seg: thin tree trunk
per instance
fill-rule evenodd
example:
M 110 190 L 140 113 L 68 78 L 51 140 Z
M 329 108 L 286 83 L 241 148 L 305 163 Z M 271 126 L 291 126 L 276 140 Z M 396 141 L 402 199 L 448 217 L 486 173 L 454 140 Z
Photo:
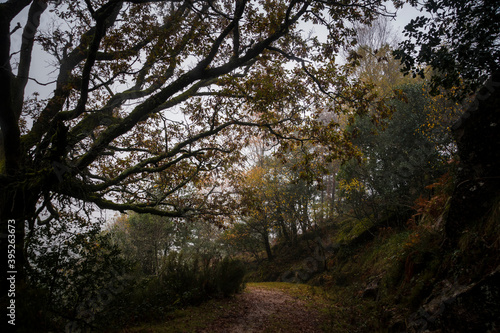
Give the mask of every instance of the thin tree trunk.
M 332 178 L 331 187 L 332 185 L 331 193 L 329 214 L 329 218 L 333 220 L 335 208 L 336 184 L 336 173 L 334 173 L 333 175 L 332 173 Z
M 263 241 L 268 259 L 270 261 L 274 260 L 273 259 L 273 257 L 269 240 L 269 235 L 266 233 L 262 233 L 261 236 L 262 234 Z

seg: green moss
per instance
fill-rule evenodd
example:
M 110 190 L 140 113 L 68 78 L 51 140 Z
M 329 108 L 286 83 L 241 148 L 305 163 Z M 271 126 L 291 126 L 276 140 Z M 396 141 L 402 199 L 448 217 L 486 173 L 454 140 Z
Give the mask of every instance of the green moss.
M 407 231 L 394 233 L 386 238 L 377 238 L 373 244 L 372 248 L 368 251 L 365 252 L 363 260 L 363 265 L 365 269 L 372 269 L 374 274 L 381 274 L 385 272 L 393 266 L 395 262 L 402 260 L 405 254 L 405 244 L 409 236 L 409 232 Z
M 313 286 L 305 284 L 290 283 L 282 282 L 263 282 L 261 283 L 248 283 L 247 285 L 251 287 L 255 287 L 273 290 L 277 289 L 287 293 L 301 300 L 310 301 L 312 296 L 318 296 L 324 294 L 324 290 L 320 287 Z
M 351 241 L 368 229 L 373 226 L 373 222 L 368 218 L 360 219 L 350 218 L 344 220 L 340 223 L 340 227 L 334 238 L 334 242 L 339 243 L 347 243 Z

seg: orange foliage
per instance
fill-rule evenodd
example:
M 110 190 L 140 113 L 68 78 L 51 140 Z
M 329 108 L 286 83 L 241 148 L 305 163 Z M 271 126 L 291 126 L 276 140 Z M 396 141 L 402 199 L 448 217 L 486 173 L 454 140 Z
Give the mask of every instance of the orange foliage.
M 430 198 L 425 198 L 421 195 L 415 202 L 414 208 L 416 212 L 409 220 L 408 224 L 410 228 L 415 228 L 418 223 L 418 221 L 426 217 L 430 217 L 432 220 L 436 220 L 444 211 L 449 197 L 448 188 L 451 181 L 451 176 L 449 172 L 438 179 L 438 181 L 425 187 L 435 195 L 430 196 Z

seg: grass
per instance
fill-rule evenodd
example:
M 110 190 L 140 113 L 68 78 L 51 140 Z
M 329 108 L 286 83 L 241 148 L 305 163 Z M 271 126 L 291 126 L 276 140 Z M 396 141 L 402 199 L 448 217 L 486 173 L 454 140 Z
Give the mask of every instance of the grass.
M 117 330 L 114 332 L 131 333 L 137 333 L 156 332 L 160 333 L 189 332 L 195 332 L 199 329 L 205 327 L 212 322 L 223 315 L 231 304 L 226 299 L 214 299 L 197 306 L 187 307 L 184 309 L 177 310 L 165 316 L 164 320 L 142 324 L 131 328 Z
M 316 301 L 321 301 L 324 293 L 322 288 L 304 284 L 289 283 L 283 282 L 262 282 L 258 283 L 247 283 L 247 286 L 268 289 L 276 290 L 280 290 L 304 302 L 308 305 L 315 304 Z

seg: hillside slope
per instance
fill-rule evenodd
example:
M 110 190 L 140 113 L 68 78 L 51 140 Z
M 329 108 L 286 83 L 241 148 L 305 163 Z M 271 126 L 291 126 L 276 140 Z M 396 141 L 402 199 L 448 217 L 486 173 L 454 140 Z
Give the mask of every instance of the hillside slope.
M 418 222 L 405 227 L 388 226 L 388 220 L 370 226 L 364 221 L 344 219 L 310 234 L 302 235 L 302 239 L 296 247 L 278 245 L 274 248 L 275 260 L 262 264 L 249 275 L 249 279 L 305 283 L 326 289 L 331 307 L 337 309 L 330 312 L 329 322 L 335 323 L 333 332 L 421 332 L 440 329 L 444 332 L 492 332 L 500 327 L 500 258 L 498 254 L 500 234 L 497 220 L 500 207 L 497 203 L 495 208 L 480 226 L 467 230 L 460 238 L 456 248 L 447 246 L 442 228 L 442 222 L 446 214 L 446 206 L 436 217 L 426 214 Z

